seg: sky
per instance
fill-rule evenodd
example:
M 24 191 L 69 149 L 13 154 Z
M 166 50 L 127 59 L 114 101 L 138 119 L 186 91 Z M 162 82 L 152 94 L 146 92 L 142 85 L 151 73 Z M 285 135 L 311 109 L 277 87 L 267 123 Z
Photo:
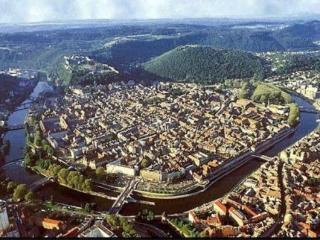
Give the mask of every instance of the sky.
M 320 0 L 0 0 L 0 23 L 19 23 L 49 21 L 60 21 L 90 19 L 148 19 L 171 18 L 212 18 L 218 17 L 239 18 L 255 18 L 278 17 L 305 16 L 309 14 L 320 14 Z

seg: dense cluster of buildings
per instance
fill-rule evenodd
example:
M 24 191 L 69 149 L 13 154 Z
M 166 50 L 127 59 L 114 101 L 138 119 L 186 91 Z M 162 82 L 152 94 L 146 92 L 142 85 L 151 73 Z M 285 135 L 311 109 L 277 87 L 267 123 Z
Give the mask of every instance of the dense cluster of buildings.
M 216 172 L 222 166 L 243 153 L 253 150 L 276 134 L 284 131 L 289 128 L 286 121 L 286 116 L 281 109 L 274 108 L 270 109 L 248 100 L 235 100 L 230 93 L 219 93 L 210 88 L 201 87 L 195 84 L 159 83 L 149 87 L 135 84 L 132 82 L 103 86 L 79 88 L 71 87 L 65 96 L 50 107 L 42 114 L 40 125 L 44 134 L 57 153 L 67 161 L 80 163 L 93 169 L 101 166 L 106 168 L 107 173 L 120 174 L 131 176 L 139 176 L 146 181 L 161 182 L 168 182 L 189 175 L 196 181 L 202 181 Z
M 35 79 L 38 75 L 38 71 L 30 70 L 15 68 L 9 68 L 9 69 L 2 71 L 0 71 L 0 74 L 3 74 L 24 79 Z M 25 83 L 20 83 L 23 84 Z
M 189 221 L 200 231 L 206 231 L 206 236 L 215 237 L 268 237 L 272 236 L 281 237 L 311 237 L 316 238 L 320 236 L 320 196 L 319 192 L 320 188 L 320 131 L 319 129 L 314 132 L 280 154 L 280 157 L 264 163 L 257 171 L 252 174 L 234 190 L 222 198 L 201 206 L 189 212 Z
M 58 237 L 67 238 L 82 237 L 116 237 L 116 234 L 110 230 L 108 225 L 103 221 L 95 221 L 94 217 L 89 216 L 89 214 L 79 214 L 75 211 L 67 212 L 67 211 L 63 213 L 58 211 L 54 212 L 40 206 L 36 207 L 24 206 L 24 204 L 9 204 L 4 201 L 0 200 L 0 237 L 12 238 L 21 237 Z
M 108 65 L 96 62 L 88 57 L 87 56 L 73 55 L 68 57 L 66 55 L 64 58 L 65 62 L 64 67 L 68 70 L 74 71 L 76 67 L 78 71 L 79 70 L 82 70 L 80 71 L 88 72 L 92 75 L 98 74 L 100 73 L 113 72 L 117 74 L 119 73 L 116 69 Z
M 281 193 L 279 183 L 280 179 L 278 174 L 279 160 L 275 159 L 262 165 L 260 169 L 255 172 L 234 190 L 224 197 L 199 207 L 194 210 L 189 212 L 189 219 L 199 231 L 206 231 L 206 236 L 215 237 L 259 237 L 264 236 L 276 226 L 275 219 L 280 215 L 281 199 Z
M 320 237 L 320 170 L 319 166 L 320 162 L 320 128 L 297 143 L 285 151 L 280 154 L 281 158 L 284 162 L 284 178 L 286 210 L 286 214 L 284 220 L 284 224 L 277 236 L 284 237 Z

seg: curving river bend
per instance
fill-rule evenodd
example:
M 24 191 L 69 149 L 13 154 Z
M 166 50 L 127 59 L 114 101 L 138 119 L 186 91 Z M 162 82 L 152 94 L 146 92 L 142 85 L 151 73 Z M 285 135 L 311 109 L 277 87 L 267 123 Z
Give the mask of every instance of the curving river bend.
M 153 210 L 155 213 L 160 214 L 165 211 L 167 213 L 178 213 L 186 211 L 217 198 L 221 197 L 235 187 L 239 182 L 258 168 L 262 164 L 260 161 L 252 160 L 235 171 L 220 180 L 214 184 L 206 191 L 197 195 L 182 199 L 166 200 L 151 200 L 157 204 L 154 206 L 150 206 L 138 204 L 129 204 L 125 205 L 121 213 L 125 215 L 135 215 L 140 209 L 147 208 Z M 25 143 L 25 130 L 10 131 L 5 135 L 5 139 L 10 141 L 11 147 L 9 152 L 0 168 L 1 173 L 13 180 L 20 183 L 24 183 L 29 185 L 41 178 L 41 177 L 22 167 L 21 160 Z M 88 202 L 97 204 L 97 210 L 101 211 L 106 210 L 112 205 L 112 201 L 80 193 L 60 186 L 53 183 L 38 191 L 38 195 L 44 199 L 52 199 L 55 201 L 78 206 L 83 206 Z M 301 113 L 301 122 L 296 132 L 264 153 L 265 155 L 274 156 L 297 141 L 302 138 L 315 129 L 318 125 L 316 121 L 318 115 L 310 113 Z M 8 125 L 14 125 L 23 123 L 28 110 L 23 110 L 14 112 L 9 116 Z M 48 88 L 47 83 L 39 82 L 31 95 L 32 98 L 37 97 L 40 93 Z M 312 105 L 303 99 L 295 96 L 292 96 L 296 103 L 306 108 L 314 108 Z M 109 194 L 114 196 L 114 192 Z M 141 198 L 145 200 L 150 200 L 150 199 Z M 31 101 L 27 100 L 24 103 Z

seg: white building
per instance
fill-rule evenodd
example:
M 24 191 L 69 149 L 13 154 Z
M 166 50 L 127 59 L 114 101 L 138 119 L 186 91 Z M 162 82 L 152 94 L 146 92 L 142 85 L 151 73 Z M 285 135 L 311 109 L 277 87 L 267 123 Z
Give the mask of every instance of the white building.
M 109 238 L 116 237 L 116 236 L 112 231 L 105 227 L 102 223 L 98 222 L 80 234 L 78 237 L 83 238 Z
M 5 202 L 1 200 L 0 201 L 0 232 L 4 232 L 8 229 L 10 224 L 9 225 L 9 220 L 6 207 L 6 202 Z

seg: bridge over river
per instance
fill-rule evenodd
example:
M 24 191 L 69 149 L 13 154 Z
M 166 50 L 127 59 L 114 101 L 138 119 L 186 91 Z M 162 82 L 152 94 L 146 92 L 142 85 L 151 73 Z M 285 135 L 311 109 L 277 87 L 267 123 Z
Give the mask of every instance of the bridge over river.
M 128 202 L 128 199 L 132 193 L 136 188 L 138 184 L 138 181 L 134 179 L 132 180 L 130 180 L 126 186 L 117 198 L 108 212 L 111 214 L 118 214 L 122 208 L 124 204 Z
M 24 159 L 22 158 L 17 158 L 19 159 L 15 159 L 9 162 L 4 164 L 5 165 L 0 166 L 3 168 L 9 167 L 15 165 L 21 165 Z
M 253 155 L 251 156 L 262 160 L 267 162 L 271 161 L 270 162 L 275 160 L 275 157 L 271 157 L 264 155 L 260 154 L 262 155 Z
M 45 177 L 47 178 L 43 178 L 33 183 L 29 186 L 30 190 L 30 191 L 34 192 L 40 188 L 51 182 L 55 182 L 55 178 L 53 177 Z
M 307 108 L 309 107 L 300 106 L 299 108 L 301 113 L 302 112 L 307 113 L 320 114 L 320 112 L 315 109 L 316 108 Z
M 10 125 L 5 128 L 5 131 L 8 132 L 13 131 L 20 130 L 25 128 L 25 125 L 23 124 L 18 124 L 14 125 Z

